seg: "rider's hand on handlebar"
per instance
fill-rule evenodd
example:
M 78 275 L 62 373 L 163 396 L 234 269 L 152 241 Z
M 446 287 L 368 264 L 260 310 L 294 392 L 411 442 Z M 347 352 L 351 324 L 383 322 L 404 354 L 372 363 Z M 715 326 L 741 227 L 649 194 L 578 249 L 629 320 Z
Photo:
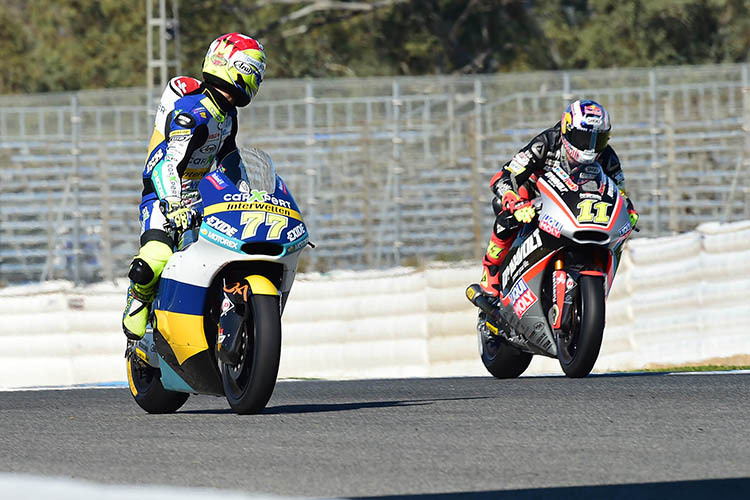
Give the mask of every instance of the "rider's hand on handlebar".
M 528 223 L 531 222 L 535 215 L 535 210 L 531 201 L 522 198 L 512 190 L 507 192 L 503 195 L 502 204 L 503 209 L 512 213 L 518 222 Z
M 637 228 L 636 230 L 636 225 L 639 219 L 639 214 L 632 208 L 628 210 L 628 213 L 632 227 L 637 231 L 639 230 Z
M 177 230 L 184 231 L 192 227 L 193 221 L 193 212 L 190 208 L 182 207 L 179 200 L 167 199 L 162 201 L 162 208 L 171 226 Z
M 513 214 L 516 219 L 520 222 L 526 223 L 530 223 L 536 214 L 533 206 L 529 200 L 522 206 L 517 205 L 515 210 Z

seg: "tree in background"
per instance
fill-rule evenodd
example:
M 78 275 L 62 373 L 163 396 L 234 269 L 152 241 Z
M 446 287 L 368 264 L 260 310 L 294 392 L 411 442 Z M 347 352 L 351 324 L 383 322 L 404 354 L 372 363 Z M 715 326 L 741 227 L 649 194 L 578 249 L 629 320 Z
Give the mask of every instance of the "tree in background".
M 145 79 L 145 4 L 141 2 L 124 2 L 117 0 L 56 0 L 54 7 L 46 0 L 6 0 L 0 14 L 0 48 L 4 61 L 3 73 L 0 77 L 0 92 L 42 92 L 80 89 L 143 86 Z
M 615 0 L 590 0 L 584 10 L 579 9 L 575 17 L 585 19 L 579 29 L 565 66 L 590 68 L 624 66 L 638 66 L 673 65 L 746 61 L 750 50 L 750 3 L 744 0 L 630 0 L 626 2 Z
M 265 45 L 269 60 L 268 79 L 280 78 L 488 73 L 513 71 L 691 64 L 747 61 L 750 50 L 750 2 L 744 0 L 254 0 L 182 0 L 179 10 L 183 68 L 186 74 L 198 76 L 207 44 L 221 33 L 239 31 L 258 38 Z M 145 85 L 146 55 L 145 0 L 56 0 L 52 9 L 49 0 L 6 0 L 0 12 L 0 51 L 5 62 L 0 78 L 0 94 L 137 86 Z

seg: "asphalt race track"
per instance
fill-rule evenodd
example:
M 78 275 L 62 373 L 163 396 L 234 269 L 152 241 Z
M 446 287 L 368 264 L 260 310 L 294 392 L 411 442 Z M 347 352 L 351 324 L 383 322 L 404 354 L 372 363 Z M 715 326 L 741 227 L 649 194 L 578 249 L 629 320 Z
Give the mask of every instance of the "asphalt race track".
M 253 416 L 235 416 L 222 398 L 193 395 L 176 415 L 148 416 L 135 404 L 126 388 L 0 392 L 0 472 L 85 479 L 101 483 L 144 484 L 226 488 L 242 492 L 314 497 L 461 498 L 750 498 L 750 373 L 702 375 L 613 375 L 574 380 L 558 377 L 526 377 L 506 382 L 488 378 L 420 379 L 361 381 L 280 381 L 265 413 Z

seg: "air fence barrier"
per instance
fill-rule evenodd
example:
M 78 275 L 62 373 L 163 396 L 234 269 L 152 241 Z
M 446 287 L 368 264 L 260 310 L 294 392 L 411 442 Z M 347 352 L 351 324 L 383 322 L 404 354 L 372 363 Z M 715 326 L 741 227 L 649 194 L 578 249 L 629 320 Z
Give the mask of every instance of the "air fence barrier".
M 479 262 L 454 264 L 433 264 L 424 269 L 400 267 L 384 271 L 342 271 L 301 274 L 295 283 L 282 320 L 282 353 L 279 377 L 336 379 L 449 376 L 489 376 L 479 358 L 475 332 L 477 309 L 463 297 L 466 286 L 480 277 Z M 750 220 L 726 224 L 708 223 L 691 232 L 675 236 L 630 240 L 607 304 L 607 321 L 604 340 L 594 372 L 632 370 L 655 366 L 723 362 L 750 365 L 750 307 L 746 298 L 750 285 Z M 116 285 L 100 283 L 76 288 L 69 282 L 51 282 L 0 289 L 0 388 L 121 382 L 125 380 L 124 352 L 125 340 L 119 325 L 127 285 L 122 279 Z M 526 374 L 562 374 L 556 360 L 536 356 Z
M 610 110 L 614 128 L 612 140 L 625 168 L 630 194 L 642 216 L 641 237 L 681 233 L 707 222 L 750 219 L 750 64 L 723 65 L 462 76 L 282 81 L 266 81 L 256 101 L 241 111 L 240 144 L 268 150 L 299 203 L 318 248 L 302 261 L 304 271 L 375 269 L 477 258 L 486 244 L 492 221 L 488 180 L 533 135 L 558 120 L 565 104 L 578 97 L 596 98 Z M 81 283 L 122 278 L 137 247 L 140 177 L 153 119 L 144 88 L 0 97 L 0 285 L 63 279 Z

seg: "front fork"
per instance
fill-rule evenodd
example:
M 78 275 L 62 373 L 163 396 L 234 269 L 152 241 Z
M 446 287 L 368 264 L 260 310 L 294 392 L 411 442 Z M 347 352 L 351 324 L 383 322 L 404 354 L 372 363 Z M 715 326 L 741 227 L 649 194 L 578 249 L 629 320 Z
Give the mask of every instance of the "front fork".
M 558 255 L 554 262 L 551 287 L 552 303 L 548 313 L 549 324 L 557 336 L 566 335 L 573 325 L 574 317 L 574 305 L 578 297 L 579 291 L 578 281 L 581 275 L 589 275 L 602 276 L 606 283 L 608 277 L 606 272 L 599 269 L 606 269 L 608 264 L 603 262 L 601 258 L 595 255 L 591 261 L 584 265 L 573 262 L 566 263 L 562 255 Z
M 222 298 L 219 317 L 218 334 L 216 346 L 216 353 L 219 360 L 229 365 L 237 365 L 242 359 L 242 353 L 243 329 L 247 323 L 249 328 L 253 324 L 250 320 L 252 316 L 251 302 L 253 295 L 265 295 L 280 296 L 279 292 L 275 285 L 267 278 L 261 275 L 250 275 L 238 282 L 228 284 L 225 279 L 222 288 Z M 250 342 L 249 337 L 244 340 Z
M 570 330 L 573 319 L 574 304 L 578 294 L 577 276 L 567 271 L 564 266 L 564 260 L 559 256 L 554 263 L 551 288 L 552 303 L 548 313 L 549 324 L 557 336 L 565 335 Z
M 229 365 L 239 364 L 241 355 L 240 349 L 242 337 L 242 330 L 249 315 L 248 298 L 249 284 L 244 280 L 240 282 L 230 284 L 224 283 L 222 287 L 222 299 L 221 303 L 216 348 L 217 358 L 222 362 Z

